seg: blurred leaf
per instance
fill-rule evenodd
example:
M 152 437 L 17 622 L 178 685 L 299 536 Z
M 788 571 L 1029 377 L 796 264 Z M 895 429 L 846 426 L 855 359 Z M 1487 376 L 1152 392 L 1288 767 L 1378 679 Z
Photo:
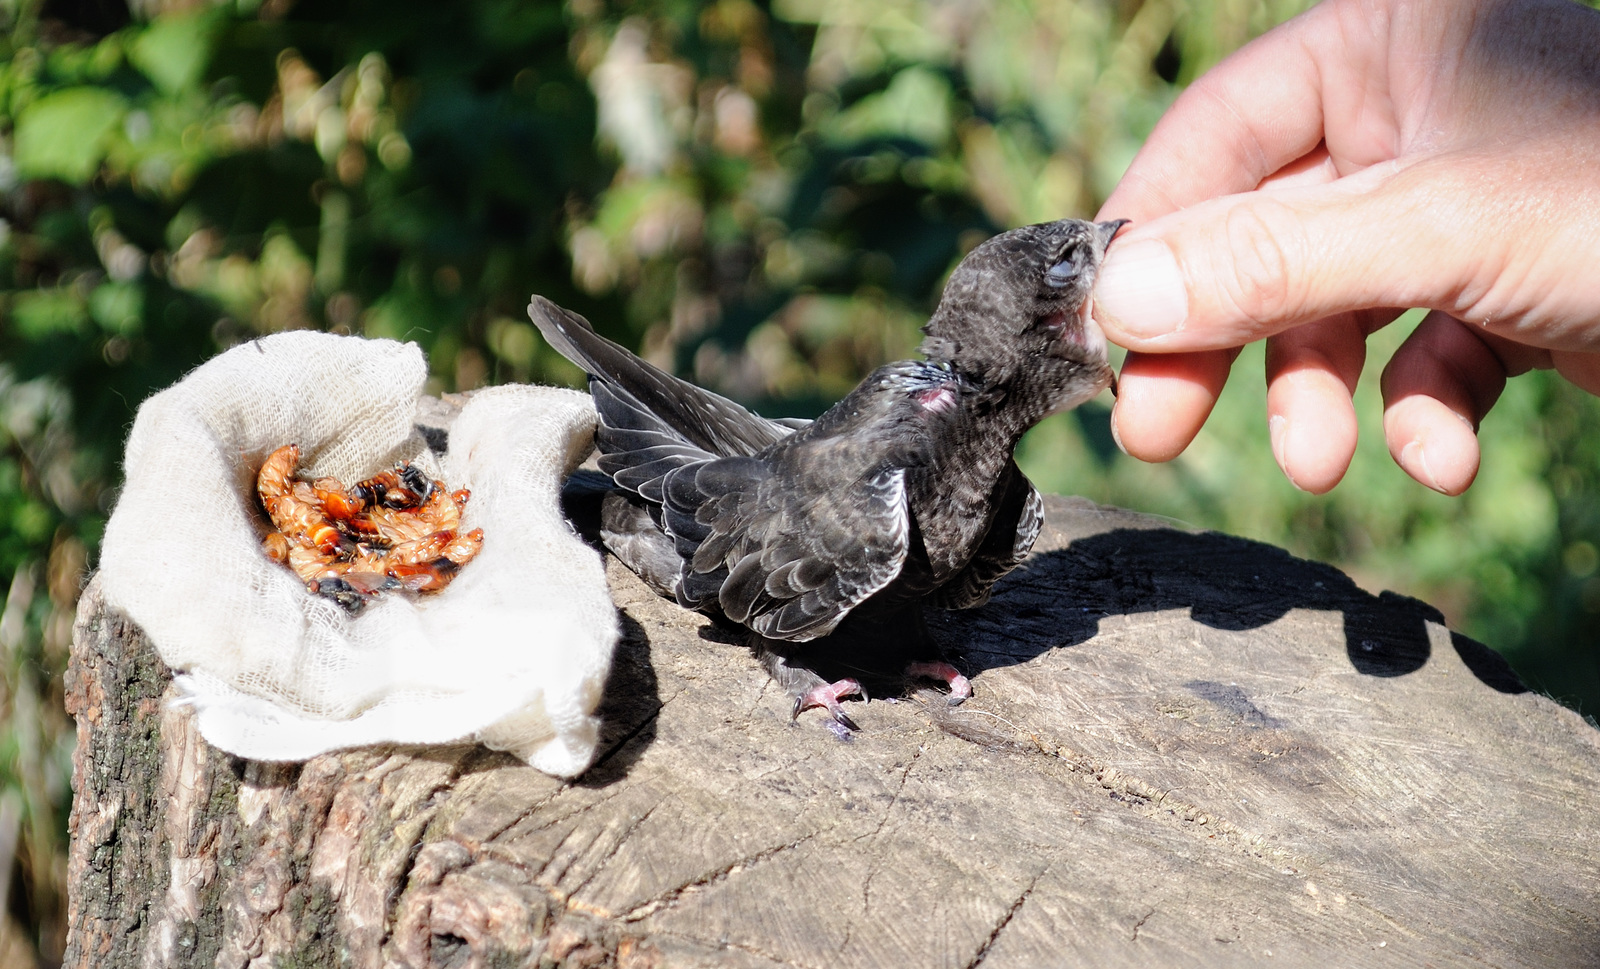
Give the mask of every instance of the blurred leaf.
M 833 118 L 823 129 L 825 136 L 839 142 L 856 142 L 879 138 L 903 138 L 937 149 L 951 137 L 950 86 L 944 78 L 922 67 L 911 67 L 898 72 L 884 91 L 867 96 Z
M 14 156 L 19 174 L 26 178 L 57 178 L 80 185 L 94 175 L 106 152 L 106 140 L 127 109 L 126 100 L 115 91 L 100 87 L 72 87 L 50 93 L 31 103 L 16 119 Z
M 139 33 L 126 52 L 130 62 L 163 91 L 170 94 L 187 90 L 200 79 L 211 57 L 212 41 L 217 28 L 217 19 L 210 10 L 192 13 L 168 14 L 161 16 Z
M 59 290 L 36 290 L 17 294 L 10 314 L 18 336 L 30 340 L 41 340 L 55 335 L 75 333 L 81 329 L 87 318 L 82 300 L 73 293 Z
M 143 292 L 138 286 L 126 283 L 105 283 L 95 289 L 90 295 L 88 303 L 89 314 L 103 329 L 115 334 L 130 334 L 141 326 L 144 305 Z

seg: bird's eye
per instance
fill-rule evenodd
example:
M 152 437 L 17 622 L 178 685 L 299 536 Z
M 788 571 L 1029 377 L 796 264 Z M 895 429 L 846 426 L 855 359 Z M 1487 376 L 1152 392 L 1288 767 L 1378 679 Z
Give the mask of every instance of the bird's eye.
M 1045 275 L 1045 282 L 1053 288 L 1060 289 L 1065 287 L 1083 272 L 1085 259 L 1082 250 L 1075 248 L 1063 254 L 1063 258 L 1048 269 Z

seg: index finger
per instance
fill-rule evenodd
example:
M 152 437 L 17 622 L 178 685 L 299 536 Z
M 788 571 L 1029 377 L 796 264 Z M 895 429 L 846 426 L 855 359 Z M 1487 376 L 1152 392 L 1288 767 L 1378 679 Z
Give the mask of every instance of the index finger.
M 1396 151 L 1394 109 L 1385 86 L 1388 71 L 1385 42 L 1354 6 L 1334 0 L 1290 20 L 1241 48 L 1191 85 L 1162 118 L 1097 216 L 1129 218 L 1137 224 L 1214 197 L 1254 190 L 1266 179 L 1325 144 L 1341 174 L 1392 157 Z

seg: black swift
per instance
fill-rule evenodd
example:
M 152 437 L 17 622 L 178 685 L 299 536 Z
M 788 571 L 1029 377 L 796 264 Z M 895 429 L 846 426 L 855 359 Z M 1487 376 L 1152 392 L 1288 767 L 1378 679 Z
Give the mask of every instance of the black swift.
M 747 627 L 769 671 L 796 696 L 795 715 L 809 706 L 824 706 L 842 728 L 857 729 L 837 702 L 842 695 L 864 694 L 855 676 L 829 683 L 813 671 L 826 651 L 853 671 L 890 655 L 912 659 L 905 674 L 946 680 L 954 704 L 970 695 L 970 684 L 939 656 L 922 620 L 922 605 L 961 610 L 984 603 L 996 581 L 1023 561 L 1042 525 L 1042 499 L 1011 458 L 1021 434 L 1046 416 L 1078 405 L 1113 383 L 1104 338 L 1090 315 L 1090 293 L 1105 251 L 1122 222 L 1065 220 L 1008 231 L 974 248 L 952 273 L 919 350 L 928 359 L 883 365 L 816 421 L 770 420 L 660 370 L 595 333 L 585 319 L 535 295 L 528 313 L 552 346 L 586 372 L 599 416 L 599 466 L 618 486 L 602 508 L 602 536 L 613 553 L 665 597 Z

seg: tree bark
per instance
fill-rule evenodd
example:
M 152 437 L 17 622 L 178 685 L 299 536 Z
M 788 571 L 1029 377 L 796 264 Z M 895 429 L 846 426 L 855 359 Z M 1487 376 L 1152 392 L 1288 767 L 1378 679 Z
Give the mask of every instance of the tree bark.
M 626 631 L 606 694 L 601 758 L 581 780 L 565 784 L 482 747 L 362 749 L 287 766 L 243 761 L 209 748 L 171 697 L 170 676 L 139 629 L 105 606 L 93 581 L 81 601 L 67 695 L 79 727 L 71 833 L 69 967 L 762 967 L 1317 964 L 1383 958 L 1385 965 L 1572 966 L 1600 961 L 1600 732 L 1576 714 L 1524 689 L 1496 653 L 1447 630 L 1428 606 L 1393 594 L 1369 595 L 1336 570 L 1225 535 L 1177 531 L 1158 521 L 1072 499 L 1052 499 L 1037 551 L 984 608 L 931 620 L 954 663 L 973 676 L 976 697 L 955 709 L 931 692 L 849 708 L 863 729 L 851 743 L 835 739 L 812 710 L 791 724 L 790 706 L 736 637 L 653 595 L 612 561 L 608 573 Z

